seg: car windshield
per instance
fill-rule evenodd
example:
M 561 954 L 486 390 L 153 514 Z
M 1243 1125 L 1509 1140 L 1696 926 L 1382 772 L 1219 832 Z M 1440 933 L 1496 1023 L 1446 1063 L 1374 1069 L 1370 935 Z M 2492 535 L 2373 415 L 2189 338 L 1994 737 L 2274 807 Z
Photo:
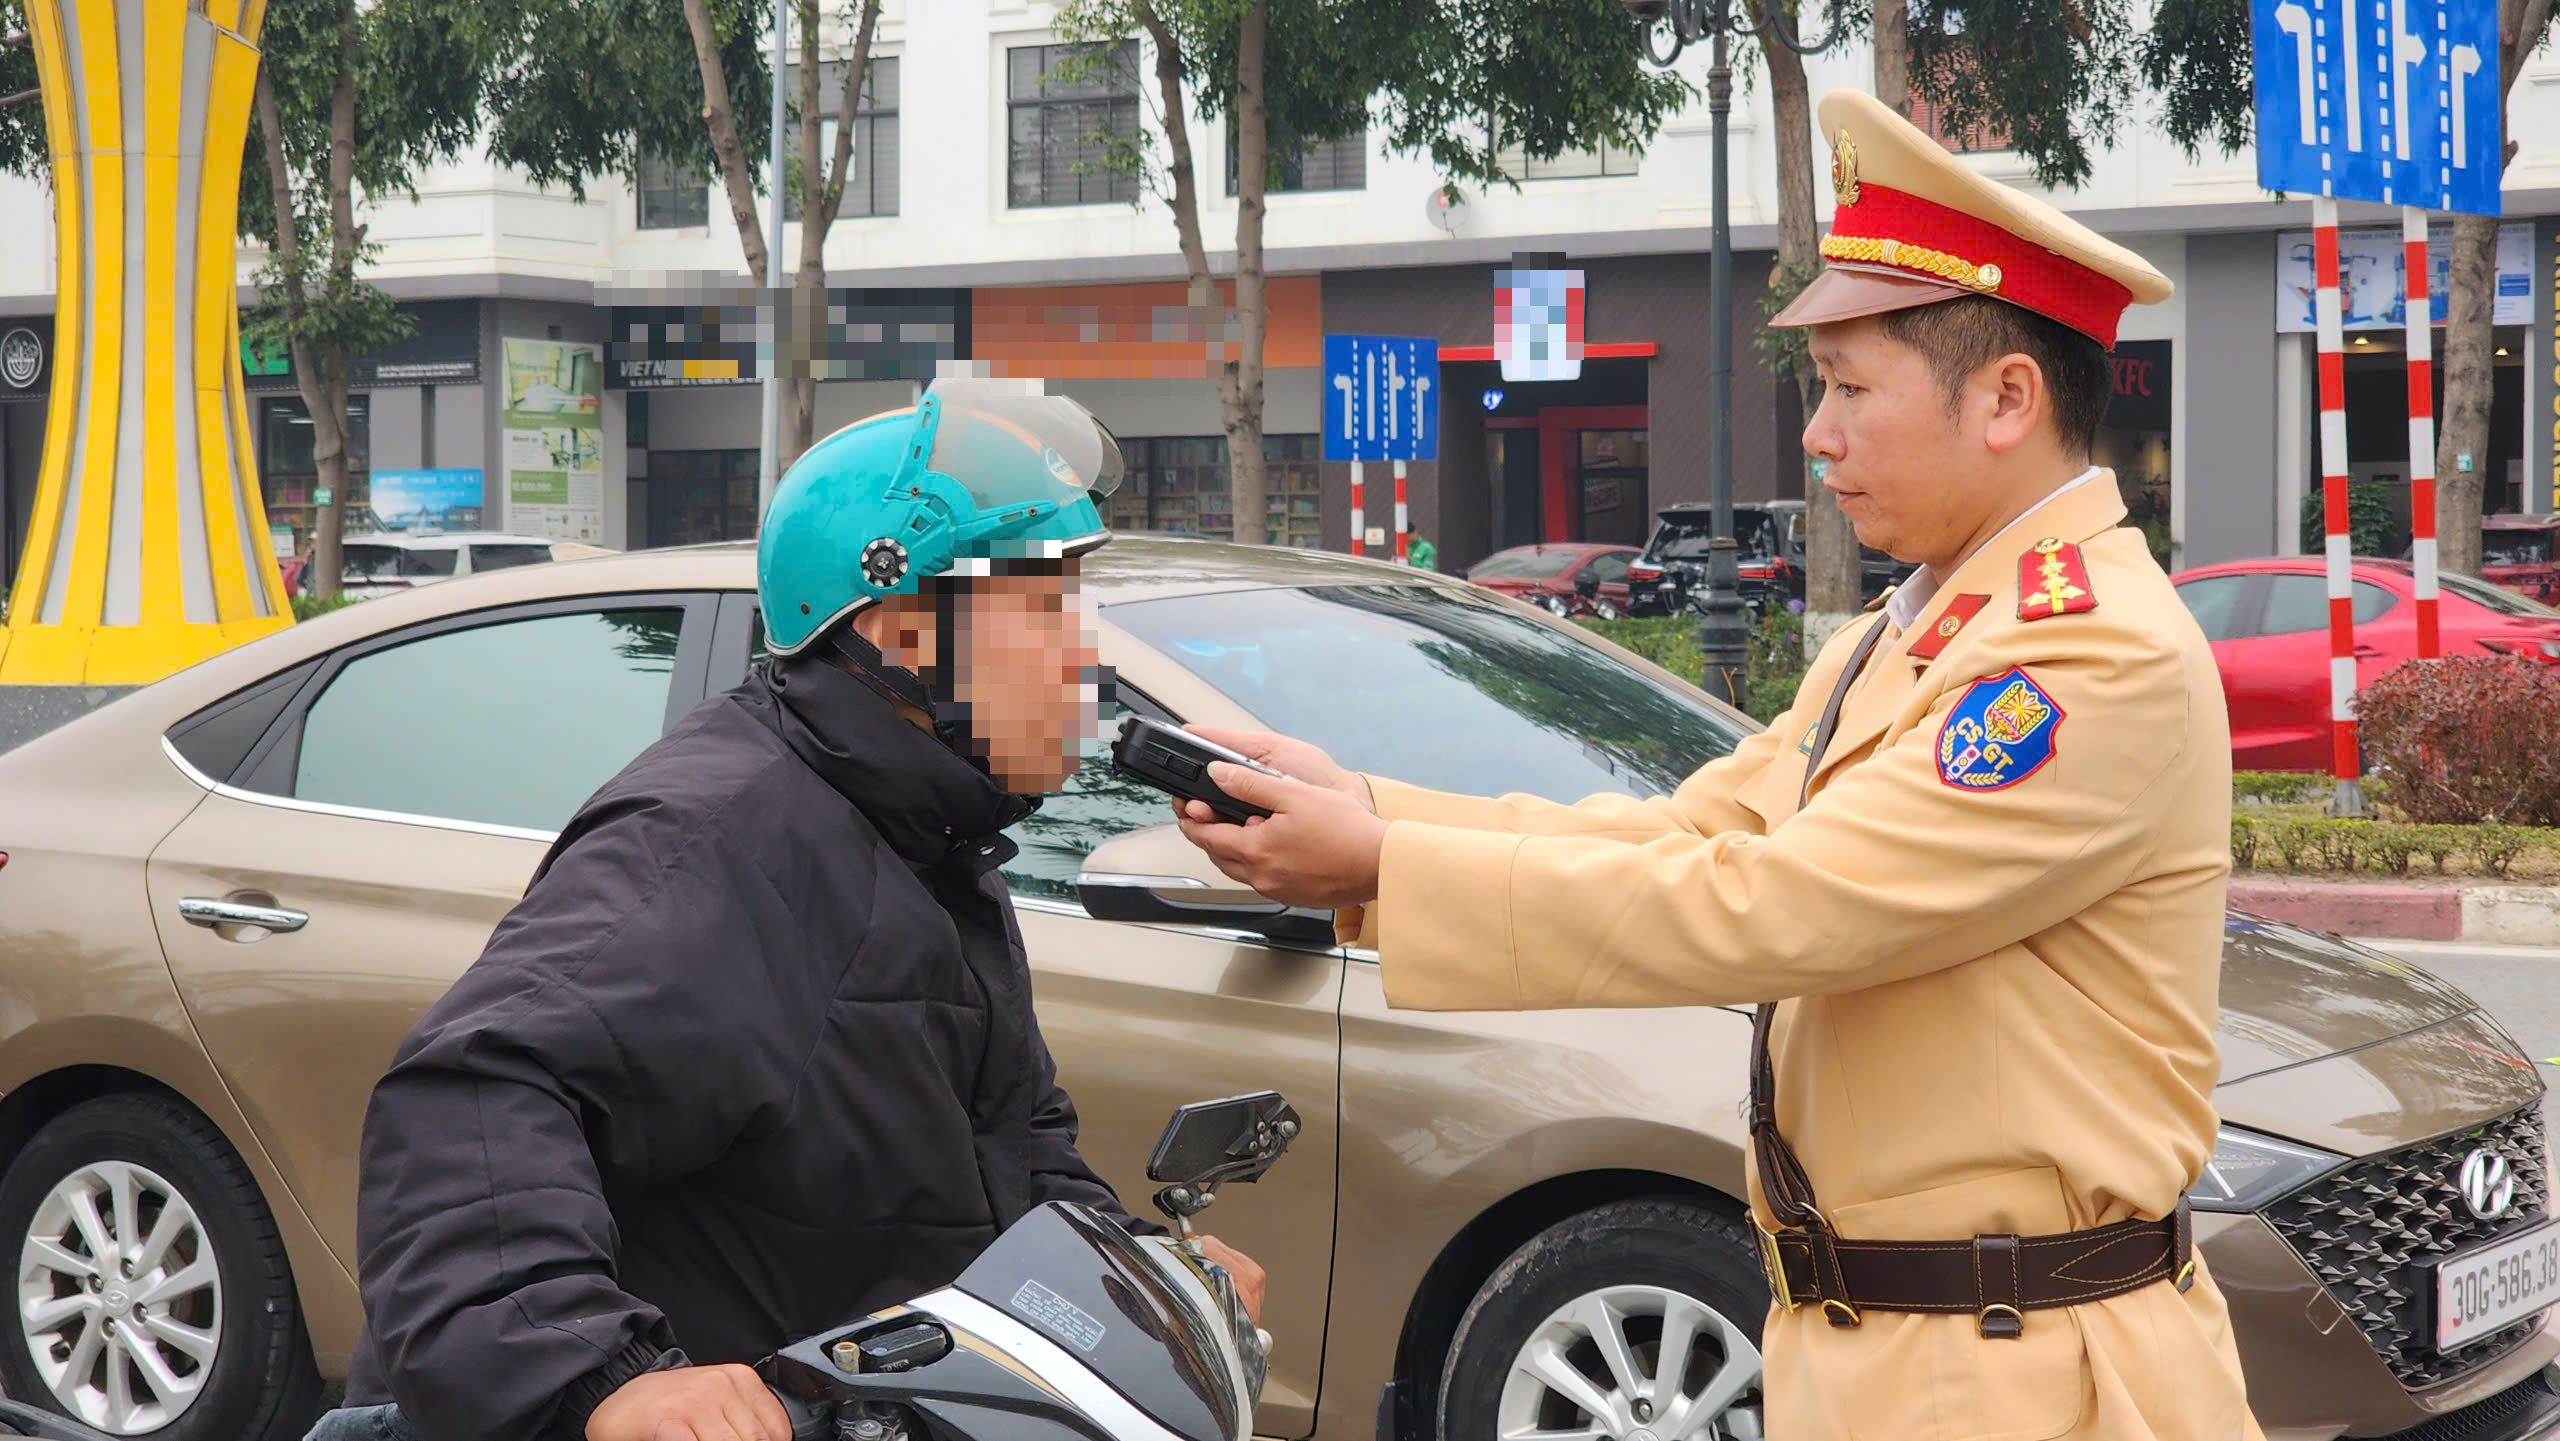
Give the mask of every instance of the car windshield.
M 1704 763 L 1733 749 L 1751 727 L 1609 655 L 1492 599 L 1437 587 L 1382 585 L 1263 590 L 1130 603 L 1105 608 L 1105 618 L 1216 687 L 1272 728 L 1322 745 L 1346 766 L 1437 789 L 1484 794 L 1520 791 L 1567 803 L 1604 790 L 1646 796 L 1670 792 Z
M 2560 532 L 2546 529 L 2524 530 L 2485 530 L 2482 539 L 2482 564 L 2487 565 L 2525 565 L 2550 563 L 2554 557 L 2554 539 Z
M 2501 614 L 2546 619 L 2560 619 L 2560 610 L 2499 587 L 2467 576 L 2446 571 L 2439 574 L 2443 588 L 2464 599 Z
M 1538 548 L 1506 551 L 1492 555 L 1468 572 L 1469 580 L 1512 579 L 1548 579 L 1558 575 L 1576 560 L 1576 552 Z
M 1704 562 L 1712 535 L 1711 519 L 1704 513 L 1663 520 L 1646 552 L 1650 559 Z M 1768 511 L 1738 507 L 1734 510 L 1734 526 L 1739 560 L 1768 559 L 1776 554 L 1776 527 Z
M 1268 589 L 1105 605 L 1101 618 L 1215 686 L 1270 728 L 1317 743 L 1347 767 L 1437 789 L 1489 795 L 1520 791 L 1567 803 L 1602 791 L 1648 796 L 1670 792 L 1701 766 L 1738 746 L 1753 725 L 1483 593 L 1432 586 L 1381 585 Z M 1005 870 L 1019 891 L 1067 899 L 1084 858 L 1104 840 L 1172 819 L 1163 796 L 1113 771 L 1103 741 L 1091 740 L 1081 769 L 1065 790 L 1011 832 L 1023 851 Z M 1111 734 L 1119 717 L 1106 705 L 1101 733 Z

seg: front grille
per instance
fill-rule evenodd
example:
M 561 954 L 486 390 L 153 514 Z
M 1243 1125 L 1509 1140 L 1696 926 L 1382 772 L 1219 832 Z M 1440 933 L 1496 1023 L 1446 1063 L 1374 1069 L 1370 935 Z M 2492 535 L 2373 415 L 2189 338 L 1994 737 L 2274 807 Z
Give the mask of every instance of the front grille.
M 2469 1406 L 2431 1418 L 2417 1426 L 2389 1436 L 2381 1441 L 2511 1441 L 2534 1430 L 2560 1409 L 2560 1398 L 2550 1389 L 2543 1372 L 2533 1373 L 2523 1382 Z
M 2535 1104 L 2479 1128 L 2350 1165 L 2266 1207 L 2263 1213 L 2355 1322 L 2404 1386 L 2420 1390 L 2459 1377 L 2524 1343 L 2541 1323 L 2538 1315 L 2445 1356 L 2433 1350 L 2429 1284 L 2420 1266 L 2540 1222 L 2547 1209 L 2546 1148 L 2539 1106 Z M 2483 1145 L 2496 1147 L 2513 1164 L 2518 1184 L 2517 1210 L 2497 1223 L 2480 1221 L 2461 1203 L 2455 1179 L 2465 1157 Z

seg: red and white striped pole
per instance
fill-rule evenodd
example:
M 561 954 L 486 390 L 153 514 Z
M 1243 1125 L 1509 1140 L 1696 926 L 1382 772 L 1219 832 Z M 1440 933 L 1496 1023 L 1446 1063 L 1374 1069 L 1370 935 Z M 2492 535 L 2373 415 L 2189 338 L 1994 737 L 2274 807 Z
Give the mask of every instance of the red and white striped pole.
M 1395 531 L 1394 544 L 1394 557 L 1398 564 L 1408 563 L 1409 545 L 1409 516 L 1407 500 L 1407 463 L 1401 459 L 1393 462 Z
M 1364 469 L 1361 460 L 1354 459 L 1351 463 L 1350 535 L 1350 553 L 1362 557 L 1365 553 Z
M 2405 307 L 2410 460 L 2410 488 L 2418 658 L 2431 659 L 2439 656 L 2438 554 L 2435 493 L 2435 437 L 2432 404 L 2432 324 L 2427 213 L 2417 207 L 2403 207 L 2406 286 Z
M 2314 197 L 2320 458 L 2324 505 L 2327 584 L 2330 612 L 2334 796 L 2329 810 L 2337 816 L 2366 815 L 2361 789 L 2359 754 L 2352 704 L 2355 688 L 2350 567 L 2348 459 L 2344 401 L 2337 203 L 2333 196 Z

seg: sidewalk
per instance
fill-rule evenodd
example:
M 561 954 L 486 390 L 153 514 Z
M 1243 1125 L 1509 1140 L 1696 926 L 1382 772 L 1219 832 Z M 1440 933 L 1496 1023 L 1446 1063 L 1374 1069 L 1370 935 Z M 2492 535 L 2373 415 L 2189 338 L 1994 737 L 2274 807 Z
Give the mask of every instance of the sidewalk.
M 2232 878 L 2228 902 L 2233 908 L 2316 929 L 2359 937 L 2552 947 L 2560 957 L 2560 886 L 2530 885 L 2447 878 L 2353 882 L 2248 872 Z

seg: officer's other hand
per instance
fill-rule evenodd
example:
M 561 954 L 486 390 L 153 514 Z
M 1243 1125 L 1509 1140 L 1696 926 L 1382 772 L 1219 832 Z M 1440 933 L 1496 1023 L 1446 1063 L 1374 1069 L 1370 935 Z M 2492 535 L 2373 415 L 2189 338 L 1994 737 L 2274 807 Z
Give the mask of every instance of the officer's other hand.
M 1226 1270 L 1235 1284 L 1240 1299 L 1249 1318 L 1259 1326 L 1266 1289 L 1266 1274 L 1258 1263 L 1212 1236 L 1202 1235 L 1196 1239 L 1205 1258 Z
M 1239 730 L 1194 725 L 1185 729 L 1212 743 L 1237 752 L 1305 782 L 1352 796 L 1374 811 L 1370 789 L 1365 777 L 1341 767 L 1321 748 L 1294 738 L 1261 731 Z
M 1273 812 L 1238 825 L 1224 821 L 1199 802 L 1178 803 L 1181 834 L 1202 849 L 1223 874 L 1284 905 L 1334 909 L 1363 904 L 1376 897 L 1379 863 L 1388 824 L 1355 795 L 1284 776 L 1273 776 L 1229 763 L 1212 762 L 1208 777 L 1231 797 Z
M 791 1424 L 780 1402 L 750 1366 L 729 1364 L 712 1366 L 690 1366 L 640 1374 L 608 1395 L 591 1413 L 584 1433 L 588 1441 L 791 1441 Z

